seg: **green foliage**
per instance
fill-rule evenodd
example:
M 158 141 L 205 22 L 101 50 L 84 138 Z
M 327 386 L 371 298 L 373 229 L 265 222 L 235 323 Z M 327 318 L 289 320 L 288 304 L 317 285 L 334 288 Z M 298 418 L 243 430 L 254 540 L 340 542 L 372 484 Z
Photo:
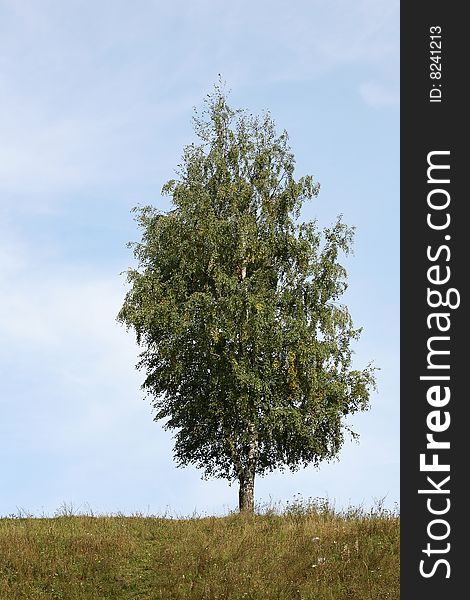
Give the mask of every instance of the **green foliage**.
M 127 271 L 130 288 L 117 319 L 135 331 L 142 350 L 138 367 L 146 373 L 144 389 L 150 394 L 158 419 L 165 419 L 165 427 L 175 430 L 175 457 L 180 466 L 191 463 L 202 469 L 204 474 L 234 480 L 286 467 L 292 469 L 334 458 L 342 447 L 345 417 L 368 407 L 369 391 L 374 384 L 373 369 L 352 370 L 350 341 L 358 339 L 360 330 L 354 328 L 348 309 L 337 302 L 346 288 L 346 271 L 338 261 L 339 253 L 350 253 L 354 230 L 339 220 L 331 227 L 319 232 L 316 222 L 298 223 L 302 203 L 319 195 L 319 184 L 310 176 L 294 179 L 294 161 L 286 132 L 278 135 L 269 113 L 259 117 L 229 108 L 224 92 L 216 86 L 202 115 L 195 115 L 194 124 L 200 143 L 185 147 L 176 180 L 170 180 L 162 190 L 172 198 L 173 209 L 165 214 L 150 206 L 134 209 L 143 238 L 132 245 L 138 267 Z

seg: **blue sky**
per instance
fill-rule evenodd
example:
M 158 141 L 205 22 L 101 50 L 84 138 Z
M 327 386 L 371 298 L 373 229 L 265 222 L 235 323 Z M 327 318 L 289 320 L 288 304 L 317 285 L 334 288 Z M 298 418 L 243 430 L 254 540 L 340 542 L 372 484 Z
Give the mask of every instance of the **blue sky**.
M 23 510 L 51 515 L 63 502 L 98 512 L 221 513 L 237 506 L 237 488 L 219 480 L 202 481 L 196 468 L 177 469 L 172 459 L 172 436 L 152 420 L 151 408 L 140 390 L 142 375 L 134 370 L 137 354 L 133 336 L 114 322 L 126 290 L 122 273 L 132 262 L 126 243 L 138 236 L 130 211 L 134 205 L 152 203 L 166 210 L 169 201 L 160 197 L 162 184 L 174 175 L 184 145 L 194 140 L 190 117 L 221 74 L 231 91 L 231 103 L 256 113 L 268 108 L 280 129 L 288 129 L 299 175 L 312 173 L 321 184 L 320 197 L 303 210 L 304 219 L 316 218 L 326 226 L 341 212 L 346 223 L 357 226 L 355 255 L 346 260 L 350 285 L 345 298 L 356 324 L 365 328 L 356 348 L 355 365 L 363 368 L 372 358 L 380 368 L 371 410 L 350 421 L 361 435 L 360 443 L 346 442 L 339 461 L 291 474 L 274 473 L 256 482 L 257 501 L 290 501 L 295 495 L 330 498 L 339 507 L 360 503 L 369 506 L 382 497 L 390 508 L 399 500 L 399 6 L 397 0 L 315 0 L 223 3 L 213 0 L 195 2 L 123 1 L 0 0 L 0 460 L 2 465 L 0 516 Z

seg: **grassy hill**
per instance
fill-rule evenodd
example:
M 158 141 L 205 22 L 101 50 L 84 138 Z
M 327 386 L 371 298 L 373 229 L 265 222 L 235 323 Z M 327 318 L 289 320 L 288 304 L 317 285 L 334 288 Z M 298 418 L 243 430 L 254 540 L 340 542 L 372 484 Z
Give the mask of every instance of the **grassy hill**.
M 10 517 L 0 519 L 0 600 L 43 600 L 50 599 L 73 600 L 217 600 L 382 600 L 399 598 L 399 518 L 397 514 L 378 508 L 370 513 L 356 508 L 338 514 L 325 501 L 289 505 L 285 511 L 270 509 L 254 515 L 231 514 L 227 516 L 179 519 L 161 517 L 72 515 L 67 512 L 53 518 Z

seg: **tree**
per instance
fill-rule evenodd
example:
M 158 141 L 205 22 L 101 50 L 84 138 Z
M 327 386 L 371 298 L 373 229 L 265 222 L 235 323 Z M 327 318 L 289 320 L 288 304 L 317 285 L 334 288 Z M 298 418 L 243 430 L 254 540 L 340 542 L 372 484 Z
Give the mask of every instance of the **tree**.
M 140 242 L 130 244 L 139 265 L 126 271 L 130 287 L 117 319 L 135 331 L 141 351 L 138 367 L 147 373 L 143 385 L 156 409 L 155 420 L 166 419 L 165 428 L 176 430 L 174 452 L 179 467 L 192 463 L 203 470 L 203 477 L 215 476 L 239 482 L 239 509 L 253 512 L 255 475 L 286 467 L 292 470 L 338 456 L 347 429 L 345 417 L 368 407 L 370 390 L 374 385 L 374 368 L 370 365 L 361 371 L 352 369 L 350 342 L 357 339 L 361 330 L 354 329 L 348 309 L 337 302 L 347 286 L 345 270 L 338 261 L 338 254 L 350 252 L 354 232 L 339 219 L 332 227 L 319 231 L 316 222 L 299 223 L 301 205 L 319 194 L 319 186 L 310 175 L 294 180 L 294 160 L 286 132 L 278 135 L 269 112 L 259 117 L 229 107 L 224 90 L 219 86 L 207 97 L 204 111 L 194 117 L 195 132 L 201 142 L 185 147 L 176 180 L 168 181 L 161 192 L 171 196 L 173 209 L 165 213 L 149 206 L 134 209 L 143 236 Z

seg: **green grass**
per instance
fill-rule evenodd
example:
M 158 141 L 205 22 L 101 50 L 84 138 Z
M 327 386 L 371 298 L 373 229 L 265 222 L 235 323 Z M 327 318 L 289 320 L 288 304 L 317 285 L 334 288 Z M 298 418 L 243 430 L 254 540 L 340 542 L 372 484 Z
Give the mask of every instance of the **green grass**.
M 399 514 L 378 508 L 370 513 L 358 508 L 336 513 L 324 500 L 290 504 L 283 512 L 270 508 L 253 515 L 231 514 L 227 516 L 180 519 L 159 517 L 74 515 L 66 509 L 54 518 L 35 518 L 20 516 L 0 519 L 0 600 L 41 600 L 50 599 L 73 600 L 182 600 L 186 599 L 211 600 L 372 600 L 398 600 L 399 594 Z

